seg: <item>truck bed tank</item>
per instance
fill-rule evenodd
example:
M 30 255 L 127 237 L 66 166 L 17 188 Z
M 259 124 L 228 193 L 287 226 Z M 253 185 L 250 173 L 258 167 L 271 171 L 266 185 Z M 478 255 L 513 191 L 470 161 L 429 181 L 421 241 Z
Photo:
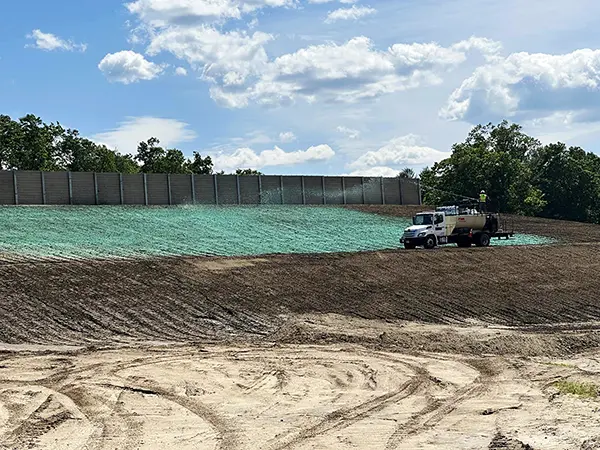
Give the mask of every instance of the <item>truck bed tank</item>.
M 486 224 L 487 219 L 485 214 L 481 214 L 476 211 L 466 210 L 457 206 L 453 206 L 449 207 L 440 207 L 435 210 L 444 212 L 446 217 L 446 234 L 448 235 L 452 234 L 455 228 L 468 228 L 476 231 L 484 229 Z
M 452 234 L 452 231 L 456 228 L 469 228 L 475 231 L 484 229 L 486 222 L 486 216 L 482 214 L 475 215 L 468 215 L 446 216 L 447 230 L 448 234 Z

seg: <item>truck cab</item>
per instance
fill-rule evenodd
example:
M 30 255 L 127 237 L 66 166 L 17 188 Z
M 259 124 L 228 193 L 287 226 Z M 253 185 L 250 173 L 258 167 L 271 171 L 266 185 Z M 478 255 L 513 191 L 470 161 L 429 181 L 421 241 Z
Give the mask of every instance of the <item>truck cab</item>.
M 419 213 L 413 217 L 413 225 L 405 229 L 400 241 L 408 249 L 413 249 L 420 245 L 426 248 L 432 248 L 439 244 L 447 243 L 446 228 L 446 217 L 444 212 L 432 211 Z

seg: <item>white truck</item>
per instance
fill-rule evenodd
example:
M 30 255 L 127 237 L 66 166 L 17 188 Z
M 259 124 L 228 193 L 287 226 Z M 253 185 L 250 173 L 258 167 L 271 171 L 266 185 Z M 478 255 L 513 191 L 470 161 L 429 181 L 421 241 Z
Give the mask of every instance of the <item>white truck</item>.
M 495 214 L 480 213 L 476 209 L 454 206 L 437 208 L 433 211 L 420 212 L 413 217 L 413 225 L 405 229 L 400 241 L 406 249 L 414 249 L 420 245 L 429 250 L 439 245 L 456 244 L 460 247 L 470 247 L 474 245 L 481 247 L 489 246 L 492 238 L 508 238 L 513 236 L 514 232 L 503 231 L 499 227 L 499 216 Z

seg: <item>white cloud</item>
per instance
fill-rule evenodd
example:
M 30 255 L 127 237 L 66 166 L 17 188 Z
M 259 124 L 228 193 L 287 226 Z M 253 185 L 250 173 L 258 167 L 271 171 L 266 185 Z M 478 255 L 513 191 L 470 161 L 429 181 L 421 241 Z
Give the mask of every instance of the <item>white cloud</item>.
M 185 68 L 181 67 L 177 67 L 175 71 L 175 74 L 179 76 L 187 76 L 188 74 L 187 70 Z
M 295 141 L 297 138 L 293 132 L 289 131 L 285 132 L 281 132 L 279 135 L 279 141 L 283 143 L 287 143 Z
M 335 129 L 340 133 L 344 134 L 350 139 L 358 139 L 360 136 L 360 131 L 350 128 L 343 126 L 339 126 Z
M 323 4 L 333 2 L 338 0 L 308 0 L 308 3 L 315 4 Z M 343 4 L 352 4 L 357 2 L 359 0 L 339 0 L 339 2 Z
M 399 175 L 399 170 L 384 166 L 378 166 L 376 167 L 362 168 L 353 171 L 347 174 L 343 174 L 342 176 L 346 176 L 355 177 L 359 176 L 362 177 L 395 177 Z
M 48 51 L 60 50 L 69 51 L 78 51 L 85 52 L 87 48 L 87 44 L 77 44 L 69 40 L 64 40 L 53 34 L 49 33 L 45 33 L 38 29 L 36 29 L 26 36 L 29 40 L 35 40 L 34 44 L 28 44 L 27 47 L 37 48 L 38 49 Z
M 118 149 L 121 153 L 132 154 L 136 153 L 138 144 L 142 141 L 146 141 L 151 137 L 155 137 L 159 139 L 163 147 L 172 147 L 184 142 L 188 142 L 194 140 L 197 136 L 189 127 L 186 123 L 173 119 L 169 119 L 153 117 L 129 117 L 115 128 L 111 130 L 94 135 L 92 139 L 97 142 L 105 145 L 109 147 Z
M 513 54 L 480 67 L 453 92 L 446 105 L 440 112 L 441 117 L 452 120 L 465 120 L 470 122 L 493 121 L 503 118 L 511 118 L 517 120 L 529 120 L 551 116 L 558 112 L 569 113 L 571 122 L 595 122 L 600 120 L 600 50 L 583 49 L 562 55 L 519 53 Z
M 317 101 L 353 103 L 408 89 L 441 83 L 440 75 L 462 63 L 467 59 L 466 51 L 473 49 L 489 52 L 493 42 L 475 38 L 460 42 L 450 47 L 443 47 L 435 43 L 395 44 L 385 51 L 375 49 L 372 41 L 365 36 L 352 39 L 341 45 L 331 43 L 310 46 L 289 54 L 284 54 L 268 64 L 261 57 L 261 64 L 254 66 L 259 77 L 251 83 L 244 84 L 241 78 L 231 77 L 241 82 L 231 87 L 224 83 L 214 85 L 211 89 L 211 95 L 215 101 L 228 107 L 237 108 L 245 107 L 252 101 L 265 106 L 273 106 L 292 103 L 300 98 L 311 103 Z M 227 79 L 230 74 L 224 74 L 223 79 Z
M 348 8 L 341 8 L 330 12 L 325 20 L 325 23 L 332 23 L 339 20 L 357 20 L 363 17 L 375 14 L 377 12 L 376 9 L 370 7 L 360 6 L 353 5 L 352 7 Z
M 268 58 L 263 46 L 267 42 L 271 40 L 273 36 L 260 32 L 256 32 L 251 35 L 241 31 L 234 31 L 223 33 L 212 27 L 205 26 L 197 27 L 172 27 L 160 33 L 153 38 L 148 48 L 148 54 L 153 55 L 166 51 L 187 62 L 194 67 L 201 70 L 203 78 L 210 81 L 217 82 L 225 86 L 238 86 L 244 83 L 248 76 L 258 73 L 268 62 Z
M 99 64 L 98 67 L 104 74 L 109 81 L 127 84 L 133 83 L 142 80 L 152 80 L 162 73 L 164 66 L 153 63 L 145 59 L 144 56 L 132 51 L 123 51 L 106 55 Z
M 218 154 L 212 157 L 217 170 L 233 170 L 239 168 L 247 168 L 258 169 L 271 166 L 280 166 L 295 165 L 312 161 L 322 161 L 330 159 L 336 155 L 330 146 L 322 144 L 310 147 L 306 150 L 302 150 L 287 152 L 276 146 L 271 150 L 265 150 L 259 153 L 249 148 L 241 148 L 230 154 Z
M 279 7 L 292 6 L 296 4 L 296 0 L 135 0 L 125 5 L 131 13 L 137 15 L 142 22 L 152 27 L 189 26 L 230 19 L 239 19 L 245 14 L 267 7 Z
M 349 167 L 358 170 L 393 165 L 398 167 L 411 166 L 421 166 L 428 165 L 446 158 L 451 155 L 449 153 L 440 151 L 432 148 L 420 145 L 420 139 L 414 135 L 409 135 L 401 137 L 395 138 L 382 147 L 375 151 L 370 151 L 364 154 L 350 164 Z

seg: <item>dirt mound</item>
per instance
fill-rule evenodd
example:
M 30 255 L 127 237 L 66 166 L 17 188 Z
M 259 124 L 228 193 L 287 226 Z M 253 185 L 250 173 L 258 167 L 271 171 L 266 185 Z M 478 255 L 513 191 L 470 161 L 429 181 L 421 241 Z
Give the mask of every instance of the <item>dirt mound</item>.
M 535 450 L 531 446 L 520 441 L 516 439 L 512 439 L 505 436 L 501 433 L 498 433 L 491 442 L 488 448 L 494 450 Z
M 66 344 L 139 340 L 202 341 L 229 339 L 264 339 L 298 315 L 328 314 L 383 321 L 409 321 L 433 324 L 467 325 L 474 323 L 517 327 L 548 334 L 560 323 L 566 329 L 581 329 L 581 323 L 600 322 L 600 304 L 596 301 L 600 287 L 600 245 L 540 246 L 457 250 L 375 252 L 350 254 L 272 256 L 259 259 L 217 259 L 203 258 L 28 264 L 0 265 L 0 340 L 7 343 Z M 585 349 L 587 345 L 596 345 L 596 337 L 587 341 L 559 340 L 565 352 Z M 593 333 L 596 325 L 585 325 Z

